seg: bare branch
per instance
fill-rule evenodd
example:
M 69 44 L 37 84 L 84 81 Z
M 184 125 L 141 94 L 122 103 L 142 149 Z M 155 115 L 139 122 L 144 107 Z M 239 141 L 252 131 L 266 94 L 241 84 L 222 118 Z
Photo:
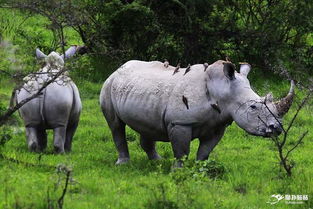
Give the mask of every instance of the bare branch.
M 287 131 L 288 132 L 291 128 L 300 111 L 308 101 L 312 93 L 312 91 L 309 91 L 307 95 L 302 101 L 301 103 L 298 107 L 295 114 L 292 119 L 288 126 Z
M 59 209 L 62 209 L 63 207 L 64 198 L 67 191 L 68 186 L 70 178 L 70 177 L 72 170 L 68 168 L 65 166 L 62 168 L 65 170 L 66 176 L 65 184 L 63 190 L 62 194 L 58 200 L 58 205 Z
M 12 107 L 10 106 L 6 112 L 4 114 L 0 115 L 0 126 L 4 125 L 4 124 L 9 117 L 20 108 L 27 103 L 33 99 L 39 96 L 42 92 L 48 85 L 52 83 L 61 75 L 68 70 L 65 67 L 64 69 L 59 71 L 60 72 L 55 73 L 53 77 L 42 85 L 38 90 L 38 91 L 31 96 L 23 100 L 14 106 Z
M 307 135 L 309 131 L 308 130 L 302 134 L 299 138 L 297 142 L 294 146 L 295 147 L 293 147 L 286 153 L 285 158 L 286 159 L 287 159 L 289 154 L 295 149 L 296 149 L 299 144 L 301 144 L 301 143 L 306 135 Z

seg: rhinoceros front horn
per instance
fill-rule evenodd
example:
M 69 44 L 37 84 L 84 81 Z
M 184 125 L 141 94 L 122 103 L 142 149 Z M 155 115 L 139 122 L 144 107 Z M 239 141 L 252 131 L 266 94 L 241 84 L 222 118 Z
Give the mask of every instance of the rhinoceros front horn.
M 290 108 L 292 104 L 294 95 L 295 95 L 294 90 L 295 85 L 293 79 L 291 82 L 291 86 L 289 92 L 286 97 L 283 98 L 276 102 L 275 103 L 276 109 L 277 107 L 278 115 L 282 117 L 283 116 L 287 113 Z

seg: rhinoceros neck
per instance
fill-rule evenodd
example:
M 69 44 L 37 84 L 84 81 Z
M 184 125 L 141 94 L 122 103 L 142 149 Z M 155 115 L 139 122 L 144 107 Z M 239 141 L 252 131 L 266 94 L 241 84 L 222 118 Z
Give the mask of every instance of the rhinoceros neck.
M 49 64 L 47 64 L 38 71 L 39 72 L 46 73 L 50 72 L 52 73 L 56 73 L 60 71 L 64 68 L 64 66 L 59 64 L 53 65 L 52 65 L 48 63 Z
M 25 82 L 24 87 L 27 91 L 32 92 L 36 91 L 40 88 L 41 88 L 44 83 L 47 82 L 53 78 L 62 68 L 58 68 L 54 66 L 47 65 L 43 67 L 37 72 L 38 73 L 28 75 L 23 79 Z M 54 82 L 60 85 L 66 85 L 71 82 L 71 80 L 67 72 L 64 72 L 64 73 L 57 77 Z

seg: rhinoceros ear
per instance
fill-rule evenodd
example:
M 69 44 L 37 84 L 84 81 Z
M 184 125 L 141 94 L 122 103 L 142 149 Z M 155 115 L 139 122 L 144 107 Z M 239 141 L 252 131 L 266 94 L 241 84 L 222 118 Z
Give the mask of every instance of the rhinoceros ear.
M 246 77 L 247 77 L 247 76 L 249 73 L 251 69 L 251 65 L 245 62 L 238 63 L 240 64 L 240 74 Z
M 43 59 L 47 57 L 47 55 L 46 55 L 37 48 L 36 51 L 36 58 L 39 59 Z
M 68 59 L 72 57 L 73 55 L 74 57 L 74 53 L 75 54 L 77 50 L 77 46 L 73 45 L 75 46 L 71 46 L 65 53 L 65 55 L 61 55 L 63 59 L 64 61 L 64 59 Z
M 223 65 L 224 65 L 223 69 L 225 76 L 231 80 L 235 79 L 235 68 L 234 64 L 233 64 L 230 62 L 224 62 Z

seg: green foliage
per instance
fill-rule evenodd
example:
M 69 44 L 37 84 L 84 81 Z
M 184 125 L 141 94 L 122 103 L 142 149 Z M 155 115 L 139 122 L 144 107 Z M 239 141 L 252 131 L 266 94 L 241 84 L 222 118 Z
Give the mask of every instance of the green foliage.
M 125 50 L 130 57 L 126 57 L 126 59 L 132 58 L 139 59 L 146 59 L 146 50 L 154 43 L 157 36 L 159 32 L 159 29 L 157 25 L 156 18 L 151 10 L 146 7 L 134 3 L 123 7 L 113 15 L 110 19 L 108 24 L 109 38 L 108 42 L 113 49 L 119 49 L 124 52 Z
M 197 161 L 184 159 L 183 162 L 183 168 L 177 168 L 173 169 L 171 174 L 170 175 L 174 182 L 178 185 L 184 184 L 186 182 L 192 180 L 201 181 L 205 181 L 209 179 L 222 179 L 222 178 L 226 171 L 225 172 L 225 167 L 220 163 L 216 161 L 211 159 L 204 161 Z
M 12 138 L 12 134 L 13 134 L 11 129 L 9 128 L 11 127 L 9 127 L 5 125 L 6 126 L 0 126 L 0 151 L 4 145 Z M 0 115 L 4 113 L 6 110 L 5 106 L 0 102 Z
M 181 0 L 165 1 L 145 0 L 124 2 L 119 0 L 99 1 L 80 0 L 59 2 L 54 0 L 44 1 L 22 0 L 11 3 L 15 7 L 19 8 L 27 15 L 26 11 L 32 15 L 41 14 L 46 18 L 33 17 L 40 20 L 29 27 L 36 29 L 28 32 L 27 27 L 19 27 L 13 34 L 18 34 L 17 39 L 28 40 L 30 47 L 39 46 L 50 51 L 60 47 L 56 23 L 60 23 L 66 28 L 72 27 L 77 34 L 66 32 L 66 44 L 77 44 L 81 40 L 89 49 L 92 55 L 88 59 L 90 64 L 96 69 L 93 77 L 98 79 L 98 75 L 105 76 L 126 61 L 131 59 L 152 60 L 169 60 L 171 64 L 176 65 L 179 61 L 183 65 L 208 62 L 212 62 L 218 59 L 225 59 L 227 54 L 234 62 L 246 61 L 264 71 L 280 73 L 288 71 L 295 79 L 308 82 L 307 74 L 312 74 L 312 35 L 313 25 L 311 20 L 313 3 L 309 1 L 298 1 L 294 0 L 280 1 L 271 1 L 267 0 L 257 1 L 229 1 Z M 44 25 L 42 21 L 47 21 Z
M 5 126 L 1 126 L 0 129 L 0 147 L 3 147 L 5 144 L 6 143 L 12 138 L 12 132 L 9 128 Z
M 201 177 L 220 178 L 224 175 L 225 171 L 225 167 L 220 163 L 214 160 L 209 159 L 211 160 L 201 161 L 196 161 L 195 165 L 194 166 L 193 176 L 194 178 Z

